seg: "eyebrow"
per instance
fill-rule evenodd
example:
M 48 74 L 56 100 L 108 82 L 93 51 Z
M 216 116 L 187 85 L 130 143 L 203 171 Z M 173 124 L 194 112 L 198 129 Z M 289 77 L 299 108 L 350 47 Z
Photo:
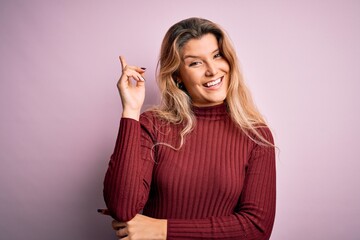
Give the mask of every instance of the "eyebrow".
M 190 55 L 186 55 L 183 57 L 183 61 L 184 60 L 187 58 L 200 58 L 200 56 Z M 210 53 L 212 54 L 219 51 L 219 49 L 217 49 L 212 52 Z

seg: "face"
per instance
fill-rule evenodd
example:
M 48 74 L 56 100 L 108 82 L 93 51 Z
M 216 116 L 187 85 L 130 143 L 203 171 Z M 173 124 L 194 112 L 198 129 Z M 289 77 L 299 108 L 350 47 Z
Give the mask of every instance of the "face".
M 230 68 L 228 62 L 223 57 L 219 51 L 218 43 L 216 37 L 212 34 L 207 34 L 198 39 L 191 39 L 185 44 L 181 52 L 182 62 L 180 66 L 178 82 L 183 83 L 191 98 L 194 106 L 204 107 L 217 105 L 223 103 L 226 98 L 229 82 L 229 70 Z

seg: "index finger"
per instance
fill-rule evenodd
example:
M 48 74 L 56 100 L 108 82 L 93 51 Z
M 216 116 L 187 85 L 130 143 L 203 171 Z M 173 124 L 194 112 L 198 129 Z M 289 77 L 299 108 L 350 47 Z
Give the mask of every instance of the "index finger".
M 119 56 L 120 62 L 122 67 L 122 71 L 127 65 L 127 64 L 124 57 L 123 56 Z

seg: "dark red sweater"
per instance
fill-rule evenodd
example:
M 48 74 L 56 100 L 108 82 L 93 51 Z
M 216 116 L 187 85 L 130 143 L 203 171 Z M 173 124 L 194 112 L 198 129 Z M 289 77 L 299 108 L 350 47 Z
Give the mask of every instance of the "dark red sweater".
M 226 105 L 222 104 L 217 106 L 201 108 L 194 107 L 197 123 L 192 133 L 186 137 L 186 141 L 182 148 L 178 151 L 159 143 L 166 143 L 177 147 L 179 139 L 178 133 L 182 126 L 176 125 L 170 125 L 158 119 L 149 111 L 142 114 L 139 122 L 135 120 L 122 118 L 114 152 L 111 157 L 104 183 L 104 196 L 106 204 L 112 216 L 119 221 L 127 221 L 131 219 L 142 210 L 144 215 L 162 219 L 168 219 L 168 239 L 269 239 L 272 230 L 275 213 L 275 157 L 274 148 L 260 146 L 247 137 L 233 122 L 228 115 Z M 274 142 L 269 128 L 262 128 L 261 133 L 269 141 Z

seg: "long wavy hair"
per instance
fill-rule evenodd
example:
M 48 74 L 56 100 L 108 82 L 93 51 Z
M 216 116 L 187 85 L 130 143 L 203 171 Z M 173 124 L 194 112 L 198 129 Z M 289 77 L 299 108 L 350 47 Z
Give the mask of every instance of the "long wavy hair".
M 258 143 L 264 145 L 273 145 L 259 133 L 259 127 L 266 127 L 266 124 L 262 116 L 255 106 L 250 93 L 244 82 L 239 66 L 238 60 L 234 49 L 225 31 L 218 25 L 206 19 L 198 18 L 188 18 L 173 25 L 166 33 L 161 46 L 160 55 L 157 67 L 157 78 L 158 84 L 161 94 L 161 103 L 159 107 L 153 109 L 159 117 L 169 123 L 176 124 L 182 124 L 182 129 L 179 133 L 180 139 L 180 145 L 174 149 L 180 149 L 185 140 L 185 136 L 192 131 L 196 123 L 196 119 L 192 110 L 192 101 L 185 89 L 179 88 L 176 83 L 179 69 L 182 60 L 181 55 L 181 51 L 184 45 L 191 39 L 198 39 L 207 34 L 213 34 L 216 38 L 218 42 L 220 52 L 230 66 L 230 78 L 226 101 L 229 114 L 234 122 L 253 140 Z

